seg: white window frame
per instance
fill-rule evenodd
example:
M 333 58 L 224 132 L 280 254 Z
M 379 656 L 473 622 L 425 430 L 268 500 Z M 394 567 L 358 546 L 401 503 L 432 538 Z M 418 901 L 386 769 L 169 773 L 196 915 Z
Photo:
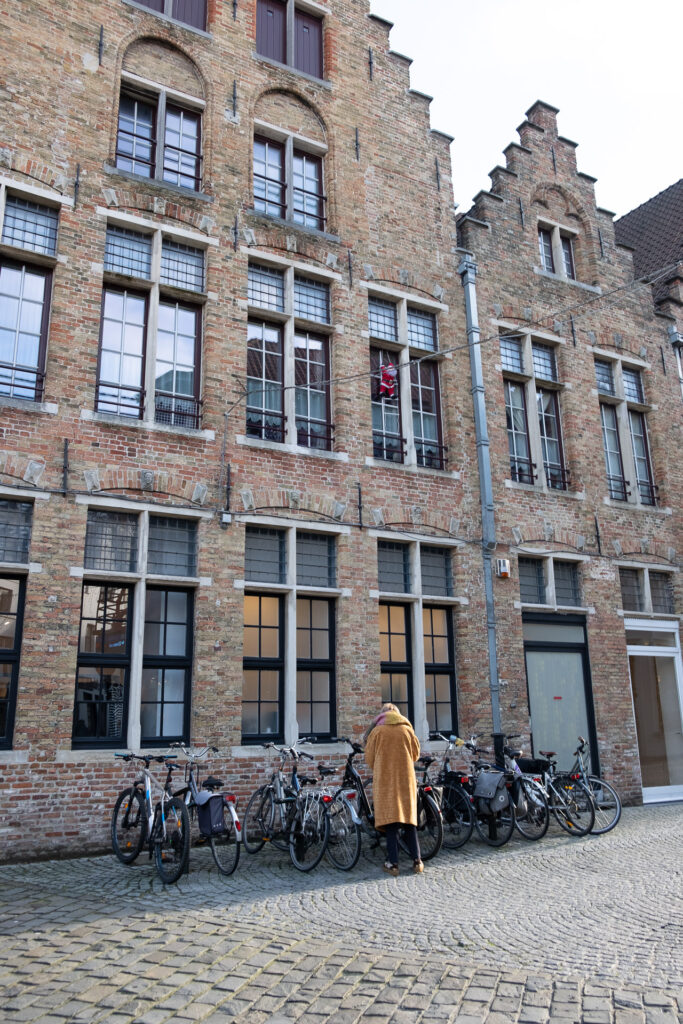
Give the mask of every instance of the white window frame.
M 420 551 L 421 546 L 450 548 L 454 552 L 464 546 L 464 542 L 448 538 L 419 536 L 372 529 L 367 533 L 378 540 L 386 540 L 407 545 L 409 554 L 410 592 L 370 590 L 370 597 L 377 599 L 378 603 L 406 604 L 410 606 L 414 726 L 416 734 L 422 743 L 428 743 L 430 731 L 427 716 L 425 659 L 422 610 L 426 606 L 455 607 L 469 605 L 469 598 L 457 595 L 453 596 L 431 595 L 423 593 Z M 457 686 L 457 647 L 456 624 L 453 620 L 454 653 L 454 666 Z M 457 576 L 454 570 L 452 576 L 455 590 Z
M 201 586 L 211 586 L 211 579 L 201 577 L 177 576 L 147 573 L 147 565 L 150 515 L 195 521 L 199 525 L 200 520 L 213 518 L 213 513 L 181 509 L 159 505 L 145 505 L 120 499 L 111 499 L 77 495 L 76 502 L 94 510 L 131 513 L 138 515 L 137 571 L 133 573 L 86 569 L 84 565 L 70 567 L 70 576 L 80 578 L 83 583 L 102 583 L 129 585 L 133 590 L 133 613 L 131 627 L 131 647 L 128 702 L 127 745 L 129 750 L 139 750 L 141 743 L 141 724 L 140 720 L 146 595 L 147 584 L 161 585 L 197 591 Z M 196 648 L 195 644 L 189 691 L 190 701 L 194 690 L 194 662 L 196 658 Z M 200 551 L 198 530 L 197 535 L 197 559 Z M 82 547 L 85 553 L 85 534 Z
M 151 253 L 150 274 L 147 278 L 125 275 L 103 269 L 102 292 L 109 287 L 114 288 L 130 287 L 134 290 L 145 292 L 148 298 L 144 356 L 145 360 L 145 371 L 142 385 L 144 389 L 144 401 L 141 419 L 120 416 L 112 412 L 94 412 L 95 419 L 114 417 L 129 422 L 140 422 L 168 429 L 185 431 L 194 429 L 159 423 L 155 420 L 156 364 L 157 339 L 160 293 L 164 291 L 170 293 L 172 300 L 199 307 L 200 361 L 194 372 L 198 375 L 197 393 L 201 396 L 203 392 L 204 364 L 204 307 L 208 299 L 207 284 L 208 252 L 211 246 L 218 246 L 218 240 L 189 230 L 159 225 L 144 218 L 116 213 L 97 207 L 97 213 L 106 220 L 105 239 L 106 246 L 106 227 L 116 227 L 138 232 L 151 238 Z M 161 282 L 161 263 L 164 240 L 190 245 L 204 252 L 204 282 L 203 291 L 187 290 Z M 202 433 L 200 428 L 193 433 Z
M 235 514 L 235 519 L 245 526 L 271 527 L 285 533 L 285 550 L 286 574 L 284 583 L 274 583 L 236 579 L 233 585 L 236 590 L 273 596 L 284 596 L 284 685 L 282 730 L 285 745 L 293 745 L 299 738 L 297 715 L 297 597 L 323 597 L 334 600 L 335 615 L 339 610 L 339 599 L 348 593 L 341 588 L 310 586 L 297 583 L 297 531 L 304 533 L 317 533 L 337 538 L 350 535 L 352 528 L 311 522 L 295 521 L 275 517 L 244 514 Z M 254 753 L 254 745 L 242 744 L 238 750 Z M 337 650 L 334 654 L 335 670 L 337 663 Z M 338 688 L 336 694 L 338 706 Z
M 411 395 L 410 362 L 414 358 L 422 358 L 440 364 L 447 357 L 438 350 L 425 349 L 410 345 L 408 327 L 408 306 L 435 315 L 438 345 L 439 317 L 449 311 L 448 305 L 401 291 L 383 287 L 370 282 L 360 282 L 360 287 L 368 292 L 368 301 L 374 298 L 394 303 L 397 308 L 397 341 L 391 341 L 372 337 L 369 329 L 361 332 L 362 337 L 368 339 L 371 347 L 378 347 L 397 354 L 399 394 L 404 397 L 400 403 L 400 423 L 402 436 L 405 441 L 405 456 L 402 463 L 365 456 L 365 466 L 383 467 L 438 474 L 457 478 L 459 474 L 447 469 L 437 469 L 418 465 L 414 431 Z M 445 444 L 447 434 L 445 420 L 441 368 L 437 365 L 440 404 L 438 412 L 441 428 L 441 437 Z
M 325 335 L 328 340 L 328 358 L 331 378 L 333 378 L 334 354 L 333 338 L 334 334 L 332 290 L 333 284 L 343 281 L 340 274 L 303 263 L 262 252 L 252 247 L 243 247 L 242 251 L 248 253 L 250 264 L 263 266 L 283 273 L 284 311 L 277 311 L 269 307 L 258 306 L 247 299 L 247 318 L 269 321 L 280 326 L 283 333 L 283 387 L 284 441 L 280 442 L 238 434 L 236 439 L 238 444 L 290 451 L 297 454 L 348 462 L 348 453 L 337 450 L 336 441 L 332 442 L 331 451 L 298 445 L 296 424 L 295 349 L 295 334 L 298 330 Z M 294 289 L 295 277 L 306 277 L 328 286 L 330 323 L 294 316 Z M 329 385 L 329 424 L 334 427 L 334 384 Z
M 517 557 L 542 562 L 544 575 L 546 602 L 542 604 L 522 601 L 521 597 L 513 603 L 516 609 L 526 609 L 575 612 L 594 614 L 595 609 L 586 605 L 561 605 L 557 603 L 556 596 L 554 561 L 576 563 L 578 572 L 580 564 L 590 562 L 590 556 L 578 554 L 574 552 L 542 551 L 529 548 L 520 547 L 510 549 Z M 583 582 L 579 577 L 580 598 L 585 598 Z
M 511 480 L 508 475 L 505 480 L 505 487 L 526 489 L 531 488 L 549 493 L 571 495 L 578 498 L 584 496 L 571 489 L 570 468 L 568 464 L 562 418 L 562 394 L 567 389 L 560 376 L 559 355 L 567 339 L 549 332 L 533 331 L 505 321 L 495 320 L 492 324 L 505 336 L 519 338 L 521 342 L 522 372 L 516 372 L 506 368 L 499 362 L 495 367 L 502 375 L 503 381 L 509 380 L 521 385 L 525 391 L 529 453 L 535 476 L 534 484 Z M 549 487 L 545 474 L 542 442 L 538 419 L 537 388 L 557 393 L 559 437 L 567 486 L 563 489 Z M 550 381 L 535 375 L 533 360 L 533 347 L 535 343 L 553 348 L 557 372 L 557 381 Z
M 655 489 L 655 478 L 648 424 L 648 413 L 654 408 L 647 402 L 639 403 L 627 398 L 625 394 L 623 372 L 624 368 L 640 373 L 644 398 L 645 394 L 642 378 L 643 370 L 650 369 L 650 364 L 631 356 L 624 356 L 592 347 L 594 360 L 611 364 L 614 387 L 614 393 L 610 394 L 597 388 L 597 382 L 592 392 L 599 397 L 600 404 L 611 405 L 615 410 L 626 492 L 626 502 L 607 496 L 604 500 L 606 504 L 615 504 L 620 507 L 628 504 L 650 509 L 658 508 L 659 503 L 654 490 L 655 500 L 653 504 L 642 501 L 638 485 L 635 458 L 631 433 L 630 416 L 631 411 L 642 413 L 645 426 L 648 461 L 652 478 L 651 483 Z M 604 464 L 604 441 L 601 437 L 603 456 Z

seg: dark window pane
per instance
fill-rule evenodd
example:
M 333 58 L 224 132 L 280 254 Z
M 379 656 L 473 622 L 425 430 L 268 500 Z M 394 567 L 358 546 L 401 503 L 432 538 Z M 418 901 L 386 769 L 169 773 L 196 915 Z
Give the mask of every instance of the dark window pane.
M 197 524 L 193 521 L 162 517 L 150 516 L 149 527 L 148 561 L 147 568 L 149 573 L 161 575 L 184 576 L 196 576 L 196 556 Z
M 166 590 L 148 588 L 146 597 L 141 706 L 141 728 L 143 744 L 149 744 L 183 738 L 185 732 L 186 706 L 190 691 L 193 594 L 188 591 Z
M 368 303 L 369 325 L 370 336 L 385 340 L 398 341 L 398 327 L 397 308 L 396 303 L 376 298 L 370 298 Z
M 650 590 L 651 594 L 652 610 L 654 614 L 674 614 L 675 610 L 673 580 L 672 574 L 657 572 L 650 570 L 649 575 Z
M 329 307 L 329 285 L 295 275 L 294 284 L 294 312 L 295 316 L 328 324 L 330 320 Z
M 282 583 L 286 582 L 286 554 L 285 531 L 265 527 L 247 526 L 245 532 L 245 579 L 252 581 Z
M 642 570 L 627 568 L 620 568 L 619 572 L 622 602 L 623 609 L 627 611 L 644 611 L 644 599 L 642 583 Z
M 546 604 L 544 566 L 542 560 L 524 558 L 520 557 L 518 561 L 519 569 L 520 597 L 522 602 L 537 604 Z
M 564 268 L 566 276 L 571 279 L 575 279 L 575 268 L 573 250 L 573 244 L 571 238 L 562 235 L 561 240 L 561 244 Z
M 614 378 L 612 364 L 608 362 L 600 360 L 595 360 L 595 371 L 598 391 L 604 393 L 611 395 L 615 394 Z
M 254 138 L 253 176 L 254 180 L 254 209 L 259 212 L 284 218 L 286 214 L 284 158 L 284 147 L 280 144 L 267 139 Z
M 282 63 L 286 63 L 286 3 L 281 0 L 258 0 L 257 11 L 256 46 L 258 53 Z
M 134 514 L 103 511 L 89 509 L 87 521 L 84 565 L 86 569 L 109 570 L 116 572 L 136 572 L 137 563 L 138 517 Z
M 254 264 L 250 264 L 248 270 L 248 301 L 254 305 L 275 310 L 280 312 L 284 311 L 284 272 L 273 268 Z
M 523 363 L 522 340 L 518 336 L 501 335 L 500 340 L 501 363 L 503 370 L 521 373 L 523 372 Z
M 453 596 L 453 588 L 451 549 L 421 545 L 420 552 L 422 583 L 422 592 L 428 595 Z
M 158 315 L 155 378 L 155 421 L 195 429 L 200 427 L 199 400 L 199 368 L 197 364 L 199 355 L 200 309 L 176 303 L 160 302 L 158 309 Z
M 142 412 L 143 396 L 143 369 L 145 345 L 147 302 L 144 296 L 108 288 L 103 293 L 100 351 L 99 380 L 97 394 L 97 409 L 102 412 L 139 418 Z
M 2 243 L 53 256 L 56 251 L 58 213 L 56 209 L 14 196 L 7 195 L 2 234 Z
M 404 440 L 401 433 L 400 410 L 400 379 L 398 373 L 398 355 L 378 348 L 370 348 L 371 382 L 373 458 L 402 463 L 404 458 Z
M 292 184 L 293 206 L 291 212 L 292 220 L 296 223 L 323 231 L 325 224 L 322 164 L 321 158 L 295 150 L 293 154 L 292 173 Z
M 555 270 L 552 246 L 552 232 L 546 229 L 539 229 L 538 235 L 539 241 L 539 249 L 542 268 L 549 272 L 554 273 Z
M 642 404 L 644 403 L 644 395 L 641 374 L 639 370 L 629 369 L 624 367 L 622 371 L 624 387 L 624 392 L 626 400 Z
M 297 444 L 307 447 L 328 450 L 332 449 L 332 427 L 330 421 L 329 394 L 329 359 L 328 352 L 329 340 L 325 337 L 306 332 L 296 331 L 294 339 L 295 371 L 295 401 Z
M 300 10 L 295 10 L 295 45 L 294 64 L 297 69 L 318 78 L 322 78 L 323 74 L 322 19 L 309 14 Z
M 284 442 L 283 384 L 283 358 L 282 331 L 279 326 L 262 322 L 250 321 L 248 325 L 247 358 L 247 397 L 246 420 L 247 435 L 278 442 Z
M 329 587 L 334 587 L 336 583 L 336 542 L 334 537 L 309 532 L 297 531 L 296 543 L 297 547 L 297 583 L 301 585 Z
M 436 318 L 434 314 L 419 309 L 408 307 L 407 313 L 408 333 L 409 344 L 415 347 L 437 351 L 438 347 L 438 340 Z
M 160 283 L 197 292 L 204 292 L 204 250 L 169 240 L 164 240 L 162 245 Z
M 379 587 L 380 591 L 409 593 L 411 589 L 409 555 L 409 545 L 388 541 L 379 540 L 378 545 L 378 567 Z
M 555 597 L 557 605 L 576 606 L 580 605 L 579 576 L 577 563 L 554 560 L 553 565 L 555 584 Z
M 107 228 L 106 238 L 104 270 L 146 279 L 150 279 L 152 242 L 151 236 L 118 227 L 111 226 Z
M 117 141 L 116 164 L 118 168 L 149 178 L 154 176 L 156 153 L 156 104 L 122 93 L 120 99 Z
M 553 347 L 533 342 L 532 349 L 533 366 L 535 375 L 546 380 L 556 381 L 558 379 L 556 357 L 555 351 Z
M 263 595 L 245 595 L 244 602 L 245 634 L 243 652 L 242 735 L 245 740 L 252 742 L 260 738 L 277 739 L 281 736 L 282 724 L 284 673 L 283 602 L 282 598 Z
M 18 502 L 0 499 L 0 562 L 5 562 L 26 564 L 29 559 L 33 504 L 25 502 Z
M 193 190 L 198 190 L 201 184 L 200 159 L 201 131 L 201 114 L 167 104 L 164 131 L 163 162 L 163 180 Z
M 35 401 L 40 400 L 42 393 L 44 350 L 46 338 L 50 272 L 25 265 L 5 264 L 0 266 L 0 395 Z

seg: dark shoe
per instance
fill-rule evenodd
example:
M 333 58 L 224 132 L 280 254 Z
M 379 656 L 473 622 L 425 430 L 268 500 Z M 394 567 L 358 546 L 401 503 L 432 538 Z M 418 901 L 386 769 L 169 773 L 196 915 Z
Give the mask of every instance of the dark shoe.
M 393 877 L 397 877 L 399 874 L 399 868 L 397 864 L 393 864 L 387 861 L 383 865 L 383 870 L 389 874 Z

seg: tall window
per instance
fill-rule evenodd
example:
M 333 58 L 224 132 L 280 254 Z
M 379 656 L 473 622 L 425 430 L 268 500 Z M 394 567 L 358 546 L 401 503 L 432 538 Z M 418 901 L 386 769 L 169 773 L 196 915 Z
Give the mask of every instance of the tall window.
M 581 605 L 579 570 L 579 563 L 565 558 L 543 557 L 524 557 L 520 555 L 518 561 L 520 599 L 523 604 L 546 605 L 553 607 L 577 607 Z
M 620 359 L 611 361 L 595 359 L 597 389 L 599 394 L 603 442 L 609 497 L 619 501 L 632 501 L 644 505 L 656 505 L 658 500 L 658 489 L 654 482 L 647 425 L 647 408 L 640 369 L 624 365 Z
M 443 443 L 438 364 L 436 360 L 424 359 L 424 352 L 438 352 L 437 317 L 432 311 L 410 305 L 406 299 L 395 300 L 378 296 L 368 297 L 368 323 L 371 342 L 370 355 L 373 458 L 389 462 L 405 463 L 440 470 L 446 469 L 447 448 Z M 410 394 L 410 406 L 405 399 Z
M 102 310 L 96 408 L 98 412 L 146 419 L 179 427 L 198 429 L 201 425 L 200 379 L 202 313 L 195 296 L 204 294 L 204 250 L 166 236 L 158 229 L 145 233 L 110 224 L 107 229 L 104 266 L 105 274 Z M 186 299 L 177 298 L 178 291 L 185 293 Z M 135 288 L 125 286 L 132 278 Z
M 520 334 L 501 334 L 500 343 L 501 363 L 504 379 L 505 404 L 511 480 L 527 484 L 538 483 L 552 490 L 566 490 L 569 486 L 569 470 L 566 464 L 563 447 L 560 410 L 561 388 L 557 364 L 557 345 L 545 343 L 528 333 Z M 540 464 L 544 468 L 541 476 L 537 470 Z
M 0 218 L 2 222 L 2 244 L 16 250 L 16 254 L 0 256 L 0 396 L 36 401 L 42 401 L 47 343 L 52 275 L 51 268 L 32 263 L 30 254 L 37 253 L 44 257 L 56 257 L 58 209 L 7 192 L 4 185 L 0 185 Z
M 258 0 L 257 9 L 256 46 L 259 54 L 277 62 L 290 65 L 298 70 L 317 78 L 323 78 L 323 23 L 321 18 L 298 8 L 293 0 Z
M 336 553 L 336 535 L 325 531 L 304 530 L 291 526 L 280 528 L 253 524 L 245 527 L 245 573 L 242 728 L 243 741 L 247 743 L 285 739 L 287 717 L 295 714 L 298 734 L 328 740 L 336 731 L 335 648 Z M 295 646 L 290 644 L 287 623 L 295 623 Z M 296 737 L 288 735 L 286 740 L 290 742 Z
M 548 273 L 569 279 L 576 279 L 574 255 L 574 247 L 576 235 L 568 229 L 562 228 L 558 225 L 542 224 L 538 228 L 538 238 L 540 261 L 541 268 Z
M 196 579 L 196 521 L 173 517 L 90 508 L 88 513 L 83 572 L 84 576 L 73 729 L 73 747 L 114 746 L 152 746 L 189 738 L 194 595 L 188 580 Z M 133 657 L 134 636 L 142 636 L 142 661 Z M 178 582 L 165 582 L 170 577 Z
M 331 418 L 330 296 L 328 282 L 299 274 L 294 269 L 251 263 L 248 274 L 250 317 L 248 325 L 247 362 L 247 437 L 290 444 L 309 450 L 332 451 L 334 428 Z M 278 314 L 277 322 L 266 318 L 273 313 Z M 255 315 L 263 311 L 265 318 Z
M 157 13 L 163 14 L 172 19 L 201 30 L 205 30 L 207 26 L 207 0 L 137 0 L 137 2 Z
M 25 577 L 1 576 L 0 581 L 0 749 L 9 749 L 12 745 L 13 732 L 17 695 L 24 605 L 25 601 Z
M 307 228 L 324 231 L 326 221 L 322 155 L 303 150 L 294 136 L 288 136 L 284 142 L 256 135 L 254 141 L 253 173 L 254 177 L 254 211 L 282 218 Z
M 203 101 L 197 98 L 192 106 L 177 102 L 172 94 L 160 86 L 154 92 L 142 91 L 134 78 L 125 75 L 119 105 L 116 151 L 116 167 L 120 170 L 194 191 L 200 191 L 202 183 L 201 128 Z
M 455 597 L 452 564 L 453 548 L 420 542 L 378 538 L 379 640 L 382 699 L 396 704 L 417 727 L 450 732 L 457 730 L 455 652 L 453 609 L 460 599 Z

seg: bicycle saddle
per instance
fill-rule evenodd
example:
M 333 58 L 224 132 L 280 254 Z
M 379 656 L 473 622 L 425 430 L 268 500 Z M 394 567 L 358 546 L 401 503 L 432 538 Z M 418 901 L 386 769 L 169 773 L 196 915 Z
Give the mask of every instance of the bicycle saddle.
M 548 758 L 552 758 L 555 756 L 556 752 L 552 751 L 549 751 L 539 750 L 539 753 L 544 757 Z
M 223 785 L 222 781 L 217 779 L 211 775 L 205 779 L 203 784 L 204 788 L 209 789 L 220 789 Z
M 506 746 L 504 749 L 504 753 L 516 760 L 518 758 L 522 756 L 524 750 L 518 749 L 514 749 Z
M 317 778 L 312 777 L 300 775 L 298 777 L 299 783 L 303 786 L 310 784 L 314 786 L 317 782 Z
M 331 775 L 336 774 L 336 769 L 331 767 L 319 765 L 318 770 L 321 776 L 325 777 Z
M 424 755 L 419 757 L 418 762 L 426 767 L 432 764 L 436 759 L 428 755 Z

